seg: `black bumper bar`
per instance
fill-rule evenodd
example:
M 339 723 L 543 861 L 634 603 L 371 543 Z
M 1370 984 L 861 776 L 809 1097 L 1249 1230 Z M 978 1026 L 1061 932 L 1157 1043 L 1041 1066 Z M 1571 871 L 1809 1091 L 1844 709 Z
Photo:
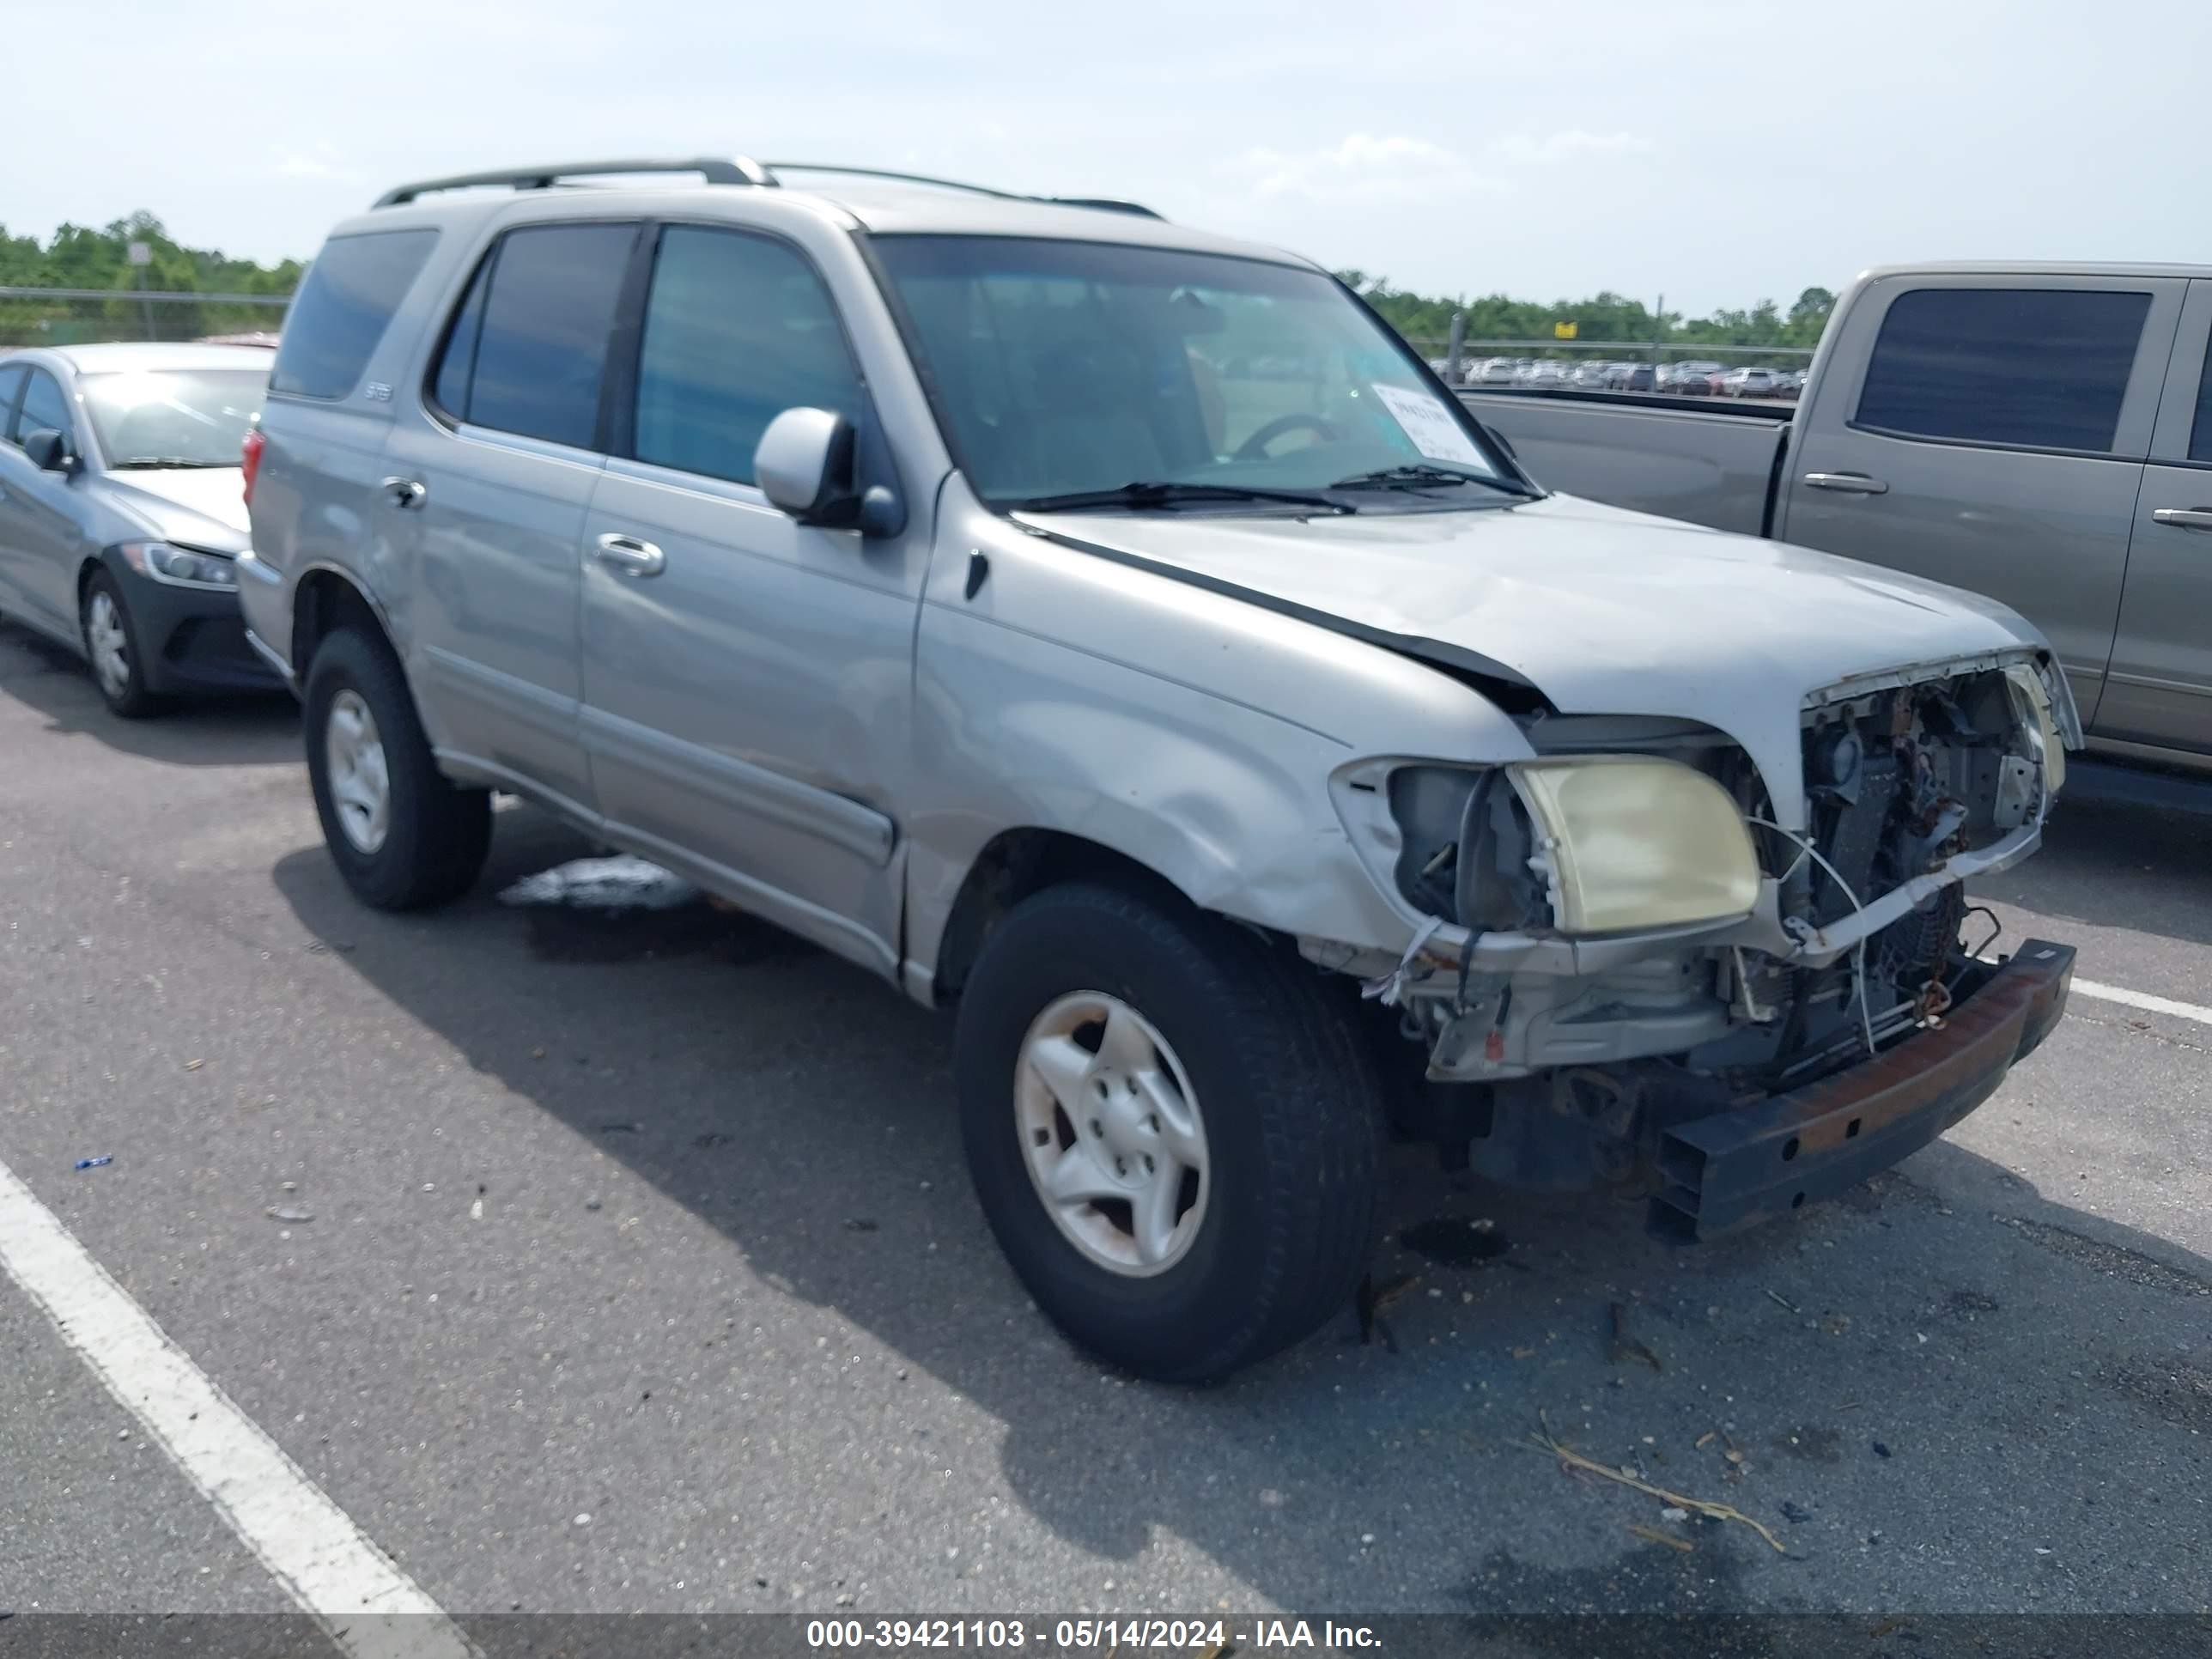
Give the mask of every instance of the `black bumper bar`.
M 2033 1051 L 2060 1021 L 2069 994 L 2075 951 L 2069 945 L 2033 939 L 1961 994 L 1940 1026 L 1923 1030 L 1857 1066 L 1748 1107 L 1681 1123 L 1662 1133 L 1656 1158 L 1665 1186 L 1651 1202 L 1653 1231 L 1678 1238 L 1711 1239 L 1846 1190 L 1936 1139 L 1996 1091 L 2014 1061 Z

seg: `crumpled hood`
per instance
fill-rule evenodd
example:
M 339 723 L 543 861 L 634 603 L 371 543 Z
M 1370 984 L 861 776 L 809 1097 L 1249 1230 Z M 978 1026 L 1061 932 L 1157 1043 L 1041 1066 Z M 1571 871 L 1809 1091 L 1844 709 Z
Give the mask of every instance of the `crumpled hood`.
M 1800 719 L 1805 695 L 1851 677 L 2046 644 L 2015 611 L 1981 596 L 1854 561 L 1559 495 L 1505 509 L 1337 517 L 1245 519 L 1161 514 L 1019 514 L 1023 521 L 1065 538 L 1176 568 L 1386 635 L 1420 655 L 1486 658 L 1528 680 L 1561 713 L 1665 715 L 1697 720 L 1732 735 L 1751 752 L 1785 822 L 1800 817 Z
M 150 536 L 228 553 L 244 550 L 249 544 L 249 519 L 243 496 L 243 473 L 239 468 L 127 470 L 102 475 L 102 491 L 112 505 L 144 525 Z

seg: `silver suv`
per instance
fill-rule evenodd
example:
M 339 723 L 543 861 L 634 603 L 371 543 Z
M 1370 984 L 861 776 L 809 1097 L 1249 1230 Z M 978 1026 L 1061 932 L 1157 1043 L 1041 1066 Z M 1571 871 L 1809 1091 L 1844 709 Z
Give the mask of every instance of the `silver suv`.
M 1495 1179 L 1583 1190 L 1640 1182 L 1660 1227 L 1710 1237 L 1840 1190 L 1924 1143 L 1984 1098 L 2060 1018 L 2074 952 L 2032 940 L 2000 963 L 1960 946 L 1961 881 L 2032 852 L 2079 728 L 2043 639 L 2002 606 L 1887 571 L 1547 495 L 1351 291 L 1304 259 L 1176 228 L 1129 204 L 1042 200 L 881 174 L 714 161 L 533 168 L 404 186 L 332 234 L 296 299 L 248 458 L 253 550 L 239 565 L 252 635 L 302 696 L 312 787 L 333 860 L 363 902 L 398 909 L 453 898 L 485 856 L 491 790 L 515 793 L 872 970 L 925 1005 L 957 1006 L 956 1065 L 966 1147 L 982 1208 L 1038 1304 L 1081 1343 L 1147 1376 L 1212 1379 L 1312 1331 L 1358 1282 L 1373 1240 L 1386 1133 L 1425 1139 Z

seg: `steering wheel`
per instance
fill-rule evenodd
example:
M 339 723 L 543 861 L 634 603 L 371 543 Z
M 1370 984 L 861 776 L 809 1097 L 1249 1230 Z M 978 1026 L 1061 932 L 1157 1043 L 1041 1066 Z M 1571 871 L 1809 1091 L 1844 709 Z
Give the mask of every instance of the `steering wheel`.
M 1337 441 L 1341 435 L 1329 423 L 1315 416 L 1301 412 L 1293 412 L 1279 417 L 1267 423 L 1249 435 L 1234 453 L 1232 459 L 1241 462 L 1254 462 L 1267 459 L 1266 447 L 1279 437 L 1303 428 L 1313 431 L 1324 441 Z

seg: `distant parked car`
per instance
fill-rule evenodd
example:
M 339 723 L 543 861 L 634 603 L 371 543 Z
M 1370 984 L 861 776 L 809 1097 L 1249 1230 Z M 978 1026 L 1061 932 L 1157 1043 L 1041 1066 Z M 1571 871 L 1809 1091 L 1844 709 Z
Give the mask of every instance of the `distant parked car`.
M 1778 376 L 1777 372 L 1765 368 L 1746 366 L 1731 369 L 1719 378 L 1718 389 L 1722 395 L 1738 398 L 1767 397 L 1774 395 Z
M 240 447 L 262 407 L 271 362 L 266 349 L 190 344 L 102 343 L 0 354 L 0 611 L 85 656 L 110 709 L 126 719 L 154 713 L 167 692 L 276 687 L 281 682 L 250 648 L 240 615 L 234 557 L 249 545 Z
M 1518 366 L 1514 360 L 1504 358 L 1493 358 L 1482 362 L 1468 376 L 1469 383 L 1482 386 L 1498 386 L 1509 385 L 1514 382 Z
M 1610 383 L 1610 376 L 1614 366 L 1606 362 L 1589 362 L 1576 367 L 1572 372 L 1571 382 L 1577 389 L 1599 390 L 1607 388 Z
M 1671 378 L 1662 383 L 1662 389 L 1685 395 L 1714 395 L 1717 380 L 1726 372 L 1724 366 L 1717 362 L 1692 361 L 1670 365 Z
M 1615 384 L 1618 390 L 1637 392 L 1649 392 L 1656 389 L 1656 374 L 1651 365 L 1638 363 L 1619 366 L 1623 370 Z
M 1558 388 L 1568 384 L 1567 367 L 1554 360 L 1545 359 L 1528 362 L 1516 374 L 1515 384 L 1528 386 Z

